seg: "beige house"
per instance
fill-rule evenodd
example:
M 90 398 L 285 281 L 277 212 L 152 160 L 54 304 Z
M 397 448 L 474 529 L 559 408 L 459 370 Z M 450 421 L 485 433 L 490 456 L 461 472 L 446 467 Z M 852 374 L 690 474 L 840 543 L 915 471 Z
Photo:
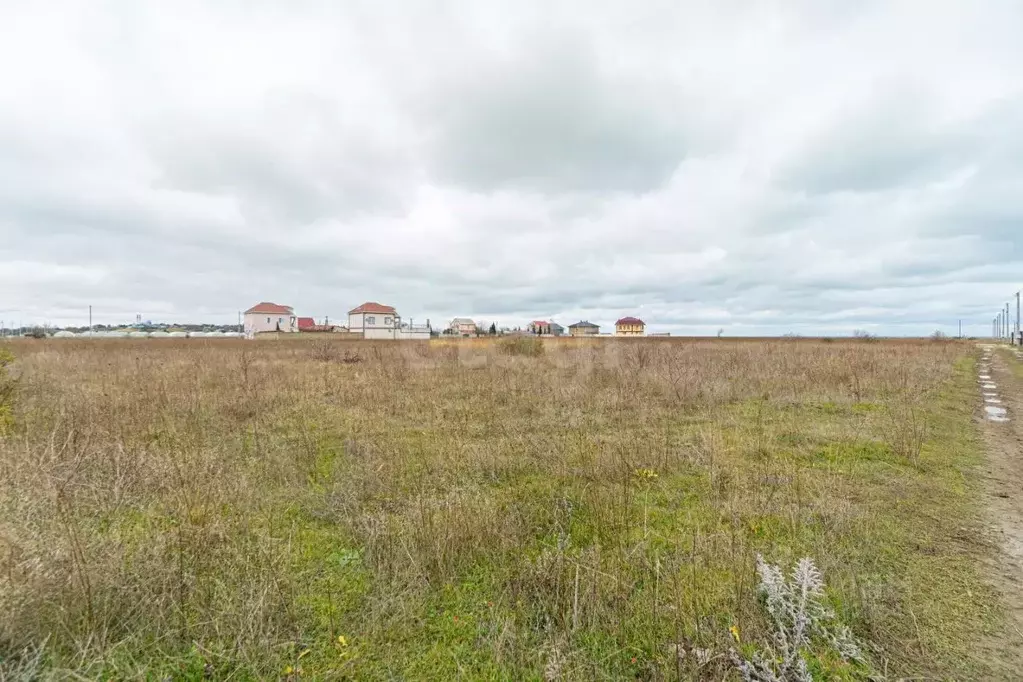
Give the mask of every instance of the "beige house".
M 348 328 L 350 332 L 361 333 L 364 339 L 415 340 L 429 340 L 431 334 L 429 324 L 413 326 L 409 323 L 403 323 L 395 308 L 375 302 L 367 302 L 349 311 L 348 320 Z
M 643 336 L 645 333 L 645 323 L 640 319 L 633 317 L 624 317 L 615 322 L 615 336 Z
M 588 321 L 581 321 L 568 326 L 570 336 L 576 337 L 579 336 L 595 336 L 599 334 L 599 326 Z
M 477 327 L 474 321 L 468 318 L 454 318 L 451 322 L 449 326 L 450 333 L 453 335 L 462 336 L 475 336 L 477 333 Z
M 257 333 L 268 332 L 298 332 L 297 320 L 292 307 L 263 301 L 244 312 L 244 330 L 246 336 L 251 336 Z
M 400 319 L 394 307 L 372 302 L 367 302 L 349 311 L 348 316 L 348 327 L 350 331 L 362 333 L 365 339 L 386 339 L 394 338 L 394 330 L 400 326 Z

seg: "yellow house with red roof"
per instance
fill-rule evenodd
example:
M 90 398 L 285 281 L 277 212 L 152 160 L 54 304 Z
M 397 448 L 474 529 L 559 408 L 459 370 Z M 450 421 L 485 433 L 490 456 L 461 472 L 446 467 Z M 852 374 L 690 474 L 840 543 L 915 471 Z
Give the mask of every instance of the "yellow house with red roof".
M 639 318 L 626 316 L 616 321 L 615 326 L 615 336 L 643 336 L 645 333 L 645 323 Z

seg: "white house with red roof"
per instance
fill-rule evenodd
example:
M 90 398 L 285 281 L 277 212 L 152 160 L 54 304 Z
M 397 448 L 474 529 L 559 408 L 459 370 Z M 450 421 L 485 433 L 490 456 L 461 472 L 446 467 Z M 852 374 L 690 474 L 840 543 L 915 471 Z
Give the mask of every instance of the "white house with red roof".
M 244 327 L 245 335 L 250 337 L 257 333 L 266 332 L 298 332 L 297 319 L 292 307 L 264 301 L 257 304 L 244 312 Z
M 406 340 L 430 338 L 429 325 L 415 327 L 410 324 L 403 323 L 395 308 L 375 302 L 367 302 L 349 311 L 348 318 L 348 328 L 350 332 L 362 334 L 364 339 L 395 339 Z
M 394 307 L 374 302 L 366 302 L 348 312 L 348 327 L 351 332 L 362 333 L 365 339 L 390 339 L 395 338 L 394 331 L 400 327 L 400 317 Z

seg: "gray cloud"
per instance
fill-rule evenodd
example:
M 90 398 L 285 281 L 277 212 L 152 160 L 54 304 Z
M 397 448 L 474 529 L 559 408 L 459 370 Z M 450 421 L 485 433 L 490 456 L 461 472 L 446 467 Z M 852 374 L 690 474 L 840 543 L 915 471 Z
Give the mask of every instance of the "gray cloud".
M 228 321 L 257 300 L 280 300 L 306 314 L 338 318 L 362 300 L 384 300 L 418 320 L 470 315 L 516 325 L 540 317 L 610 323 L 622 314 L 639 314 L 656 330 L 684 333 L 845 333 L 860 327 L 884 333 L 922 334 L 966 320 L 973 333 L 985 333 L 994 308 L 1023 284 L 1023 97 L 1019 95 L 1023 49 L 1014 33 L 1023 13 L 1014 3 L 791 3 L 775 6 L 734 3 L 650 3 L 628 8 L 566 0 L 553 3 L 367 3 L 234 6 L 185 0 L 174 7 L 121 1 L 97 9 L 68 1 L 52 12 L 26 5 L 5 10 L 13 30 L 0 48 L 0 320 L 81 324 L 91 303 L 102 322 L 130 321 L 137 312 L 156 319 Z
M 546 192 L 646 192 L 661 186 L 685 157 L 688 149 L 685 109 L 664 111 L 663 84 L 614 77 L 600 71 L 600 57 L 592 47 L 572 36 L 542 36 L 526 44 L 515 58 L 485 58 L 484 64 L 474 64 L 463 78 L 432 93 L 429 111 L 436 127 L 432 157 L 440 179 L 483 191 L 509 187 Z

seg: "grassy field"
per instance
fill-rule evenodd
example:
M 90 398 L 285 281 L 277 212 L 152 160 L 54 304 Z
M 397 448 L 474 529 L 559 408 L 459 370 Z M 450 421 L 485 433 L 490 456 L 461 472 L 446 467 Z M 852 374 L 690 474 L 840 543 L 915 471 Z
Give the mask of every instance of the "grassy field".
M 981 455 L 972 420 L 976 397 L 972 346 L 953 342 L 599 340 L 595 342 L 410 343 L 197 340 L 28 341 L 9 344 L 14 390 L 0 391 L 11 415 L 0 428 L 0 676 L 106 679 L 738 679 L 729 655 L 770 645 L 770 623 L 757 592 L 756 555 L 788 568 L 801 556 L 813 557 L 827 581 L 827 601 L 867 651 L 865 663 L 845 664 L 820 645 L 809 661 L 825 679 L 866 679 L 868 675 L 983 678 L 991 671 L 975 645 L 998 634 L 1003 616 L 978 567 L 993 550 L 982 542 L 974 469 Z

